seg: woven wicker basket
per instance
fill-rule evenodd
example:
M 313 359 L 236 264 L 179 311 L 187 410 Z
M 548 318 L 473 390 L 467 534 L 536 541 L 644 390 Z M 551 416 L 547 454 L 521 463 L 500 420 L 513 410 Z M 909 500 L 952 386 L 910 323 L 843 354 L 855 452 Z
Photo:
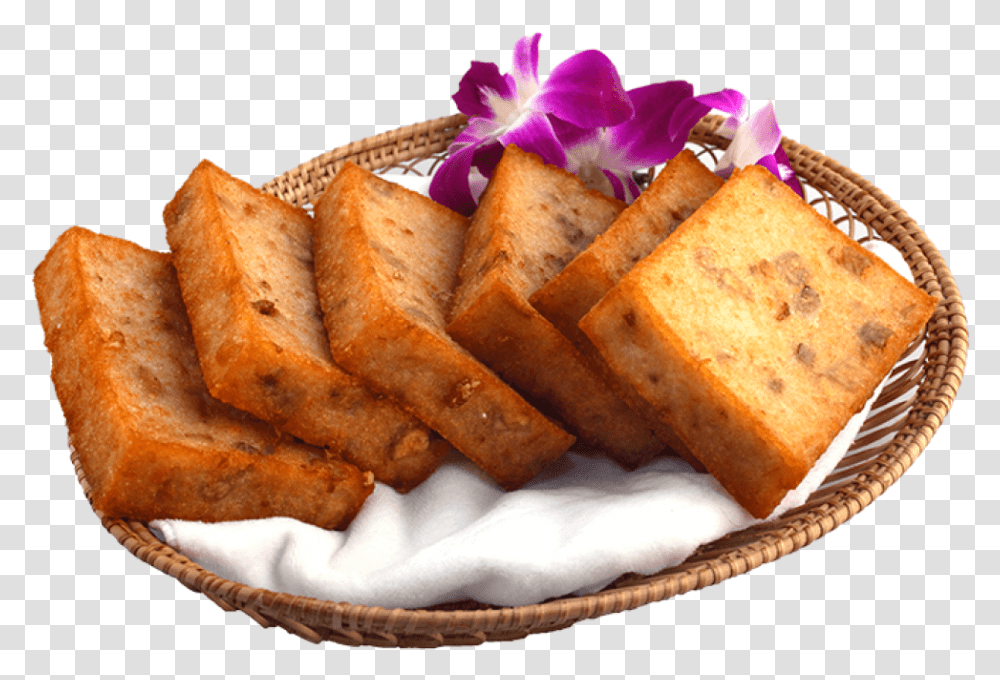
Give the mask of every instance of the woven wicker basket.
M 859 241 L 878 237 L 897 247 L 909 265 L 917 285 L 941 300 L 924 336 L 896 366 L 887 385 L 847 455 L 807 503 L 774 520 L 726 536 L 701 548 L 682 564 L 651 576 L 624 574 L 600 593 L 519 607 L 495 607 L 469 601 L 418 610 L 390 609 L 325 601 L 262 590 L 220 578 L 159 541 L 144 524 L 100 517 L 105 528 L 133 554 L 229 611 L 239 609 L 266 628 L 276 625 L 309 641 L 392 647 L 427 647 L 480 644 L 488 640 L 510 640 L 567 627 L 578 621 L 634 608 L 719 582 L 800 549 L 851 518 L 897 481 L 927 445 L 953 403 L 963 374 L 968 346 L 966 319 L 958 288 L 941 255 L 911 218 L 871 183 L 826 156 L 786 138 L 783 145 L 813 204 Z M 465 125 L 465 116 L 457 115 L 394 130 L 327 153 L 265 184 L 264 190 L 298 206 L 311 205 L 346 159 L 374 171 L 427 172 L 446 155 L 446 148 Z M 703 119 L 692 132 L 689 142 L 714 158 L 729 142 L 715 133 L 723 119 L 715 116 Z M 91 490 L 74 455 L 77 474 L 88 499 Z

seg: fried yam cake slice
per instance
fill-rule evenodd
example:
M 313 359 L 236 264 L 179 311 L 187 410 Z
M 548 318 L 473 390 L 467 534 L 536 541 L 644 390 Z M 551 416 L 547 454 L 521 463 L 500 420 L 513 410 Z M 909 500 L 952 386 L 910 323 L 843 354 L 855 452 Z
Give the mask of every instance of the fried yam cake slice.
M 66 418 L 70 440 L 91 489 L 91 503 L 98 514 L 142 521 L 179 519 L 211 522 L 287 516 L 328 529 L 342 529 L 350 522 L 373 489 L 372 476 L 320 449 L 278 434 L 270 425 L 213 398 L 205 387 L 181 294 L 169 255 L 148 251 L 133 243 L 75 227 L 62 234 L 35 272 L 34 280 L 46 344 L 52 356 L 52 379 Z
M 670 160 L 645 191 L 615 219 L 611 226 L 530 297 L 531 304 L 579 347 L 589 346 L 589 341 L 576 324 L 635 264 L 648 255 L 684 221 L 721 187 L 724 181 L 699 161 L 691 150 L 686 149 Z
M 601 450 L 627 468 L 636 468 L 664 449 L 665 444 L 654 435 L 652 427 L 627 406 L 573 344 L 528 303 L 530 296 L 548 282 L 615 220 L 626 205 L 595 190 L 588 190 L 576 175 L 543 163 L 540 158 L 511 145 L 506 148 L 472 218 L 459 269 L 459 279 L 447 332 L 461 345 L 525 395 L 536 406 L 560 419 L 584 444 Z
M 612 374 L 596 349 L 576 324 L 638 262 L 648 255 L 684 221 L 722 186 L 723 180 L 702 164 L 691 150 L 686 149 L 668 162 L 646 190 L 618 216 L 614 222 L 564 268 L 531 296 L 529 302 L 588 358 L 605 370 L 603 374 L 622 399 L 653 426 L 658 436 L 698 469 L 704 470 L 669 425 L 659 420 L 654 409 L 626 383 Z
M 208 386 L 214 396 L 314 445 L 329 447 L 362 469 L 373 471 L 377 479 L 404 493 L 421 483 L 437 468 L 450 446 L 391 400 L 375 394 L 333 362 L 324 328 L 316 287 L 312 253 L 313 219 L 304 212 L 235 178 L 207 161 L 201 162 L 164 212 L 167 234 Z
M 337 363 L 398 401 L 444 437 L 509 491 L 520 487 L 571 446 L 575 439 L 532 407 L 510 387 L 445 334 L 445 312 L 455 285 L 458 262 L 469 220 L 423 196 L 374 175 L 349 162 L 336 175 L 315 206 L 316 222 L 315 252 L 317 281 L 332 353 Z
M 611 290 L 578 324 L 616 371 L 653 405 L 727 491 L 756 518 L 767 517 L 787 493 L 799 483 L 851 417 L 860 410 L 909 345 L 920 335 L 937 302 L 851 239 L 764 168 L 753 165 L 735 173 L 717 193 Z

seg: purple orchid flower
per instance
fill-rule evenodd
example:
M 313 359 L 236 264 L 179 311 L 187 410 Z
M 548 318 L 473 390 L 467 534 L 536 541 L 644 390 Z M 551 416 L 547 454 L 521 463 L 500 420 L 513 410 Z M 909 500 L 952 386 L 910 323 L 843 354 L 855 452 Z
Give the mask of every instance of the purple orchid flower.
M 685 146 L 688 134 L 671 136 L 669 124 L 676 108 L 693 97 L 693 86 L 685 81 L 668 81 L 634 89 L 627 92 L 636 113 L 632 118 L 615 126 L 605 128 L 585 129 L 557 120 L 552 121 L 567 158 L 566 169 L 577 174 L 590 187 L 629 203 L 636 199 L 641 191 L 633 178 L 633 172 L 663 163 L 677 155 Z
M 781 144 L 781 132 L 777 123 L 772 101 L 750 116 L 747 97 L 735 90 L 725 89 L 718 92 L 690 98 L 676 108 L 670 122 L 670 137 L 686 139 L 693 126 L 706 114 L 714 109 L 730 114 L 718 131 L 721 136 L 727 137 L 733 141 L 718 163 L 715 171 L 720 177 L 729 178 L 734 168 L 757 164 L 767 168 L 801 196 L 805 196 L 802 187 Z
M 512 73 L 502 76 L 494 63 L 474 62 L 463 78 L 453 99 L 461 112 L 470 117 L 468 125 L 449 147 L 450 155 L 436 171 L 430 187 L 430 197 L 462 214 L 470 215 L 475 209 L 478 197 L 500 158 L 504 145 L 515 144 L 527 151 L 538 154 L 546 163 L 565 167 L 567 158 L 553 126 L 553 119 L 584 129 L 614 126 L 633 117 L 632 105 L 612 62 L 600 51 L 590 50 L 576 54 L 557 66 L 543 84 L 538 80 L 538 48 L 541 33 L 520 39 L 515 46 Z

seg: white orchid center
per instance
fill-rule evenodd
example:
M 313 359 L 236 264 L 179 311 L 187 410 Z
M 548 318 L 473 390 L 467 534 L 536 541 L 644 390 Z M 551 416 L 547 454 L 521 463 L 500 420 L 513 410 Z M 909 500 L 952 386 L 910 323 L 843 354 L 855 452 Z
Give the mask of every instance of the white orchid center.
M 485 97 L 487 104 L 494 114 L 493 121 L 497 128 L 508 129 L 523 115 L 532 111 L 531 102 L 537 92 L 537 88 L 530 88 L 536 90 L 526 94 L 519 91 L 514 98 L 505 98 L 492 89 L 483 88 L 482 92 Z

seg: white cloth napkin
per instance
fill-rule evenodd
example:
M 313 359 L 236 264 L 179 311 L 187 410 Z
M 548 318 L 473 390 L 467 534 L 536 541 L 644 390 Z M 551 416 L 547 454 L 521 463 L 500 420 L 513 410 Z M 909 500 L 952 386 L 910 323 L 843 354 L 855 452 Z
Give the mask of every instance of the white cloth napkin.
M 626 572 L 651 574 L 684 561 L 698 546 L 756 522 L 709 474 L 699 474 L 679 458 L 661 458 L 630 474 L 606 459 L 569 452 L 519 491 L 504 492 L 472 463 L 454 451 L 429 480 L 405 496 L 380 483 L 345 532 L 327 531 L 287 518 L 209 524 L 174 520 L 157 520 L 150 525 L 170 546 L 219 576 L 252 586 L 290 594 L 371 606 L 417 608 L 469 598 L 499 606 L 531 605 L 552 597 L 595 592 Z M 771 517 L 803 503 L 842 459 L 868 414 L 873 399 L 848 424 L 798 488 L 790 492 Z M 870 242 L 865 245 L 912 281 L 902 256 L 888 244 Z M 405 179 L 407 186 L 426 193 L 427 179 Z

